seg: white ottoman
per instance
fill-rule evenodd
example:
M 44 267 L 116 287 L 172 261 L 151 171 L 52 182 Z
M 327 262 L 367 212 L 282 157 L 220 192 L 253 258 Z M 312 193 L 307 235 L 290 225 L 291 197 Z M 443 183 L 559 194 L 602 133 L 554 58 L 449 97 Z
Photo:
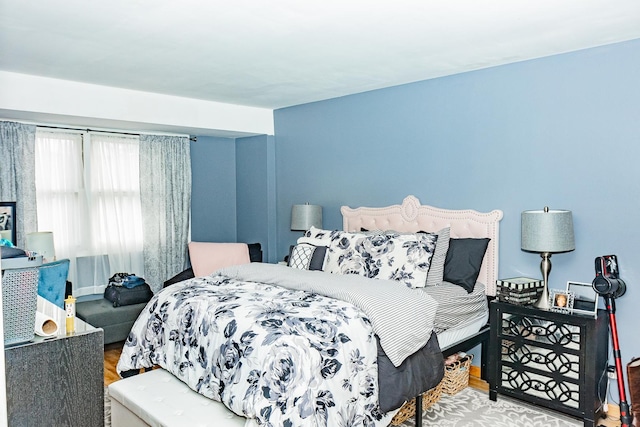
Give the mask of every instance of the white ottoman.
M 133 427 L 152 426 L 181 427 L 187 426 L 200 427 L 243 427 L 248 420 L 231 412 L 222 404 L 207 398 L 193 391 L 185 384 L 163 369 L 156 369 L 148 372 L 114 382 L 108 387 L 111 400 L 111 417 L 112 427 Z

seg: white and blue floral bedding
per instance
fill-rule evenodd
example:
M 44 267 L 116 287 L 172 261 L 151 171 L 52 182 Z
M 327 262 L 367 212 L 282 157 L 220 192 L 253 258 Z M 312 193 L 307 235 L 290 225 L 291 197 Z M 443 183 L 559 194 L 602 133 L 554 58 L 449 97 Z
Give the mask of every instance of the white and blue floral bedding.
M 359 275 L 371 278 L 398 281 L 411 288 L 418 288 L 425 287 L 432 259 L 435 253 L 438 234 L 425 232 L 415 233 L 378 232 L 349 232 L 336 230 L 332 231 L 311 227 L 302 238 L 298 239 L 298 244 L 310 244 L 318 246 L 326 246 L 326 256 L 322 269 L 331 273 Z
M 199 393 L 222 402 L 237 414 L 256 420 L 260 426 L 369 426 L 386 425 L 390 418 L 381 413 L 378 402 L 378 370 L 376 337 L 370 320 L 364 312 L 350 303 L 309 292 L 215 275 L 211 277 L 194 279 L 173 285 L 154 296 L 134 325 L 124 347 L 117 369 L 121 372 L 159 365 L 172 373 Z

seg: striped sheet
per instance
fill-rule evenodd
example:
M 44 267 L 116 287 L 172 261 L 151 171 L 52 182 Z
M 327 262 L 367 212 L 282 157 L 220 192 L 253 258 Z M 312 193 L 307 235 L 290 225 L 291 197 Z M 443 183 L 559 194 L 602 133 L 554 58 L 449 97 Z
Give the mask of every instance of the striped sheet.
M 488 312 L 488 307 L 485 292 L 485 286 L 481 283 L 477 282 L 472 293 L 468 293 L 465 289 L 460 286 L 446 282 L 442 282 L 441 285 L 419 289 L 423 292 L 426 293 L 438 302 L 438 308 L 434 322 L 434 332 L 439 333 L 452 328 L 461 328 L 473 322 L 480 317 L 485 316 Z
M 444 267 L 450 240 L 450 228 L 446 227 L 437 232 L 438 237 L 434 254 L 431 260 L 430 266 L 427 277 L 426 284 L 427 287 L 436 286 L 442 283 L 444 275 Z

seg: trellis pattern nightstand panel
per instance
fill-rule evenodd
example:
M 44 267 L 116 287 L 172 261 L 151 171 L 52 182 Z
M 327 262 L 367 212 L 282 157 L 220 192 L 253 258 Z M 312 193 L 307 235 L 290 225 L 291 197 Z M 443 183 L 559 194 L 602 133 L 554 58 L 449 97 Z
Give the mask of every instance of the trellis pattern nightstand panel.
M 597 318 L 559 313 L 495 301 L 491 305 L 491 327 L 490 398 L 495 401 L 498 394 L 503 394 L 582 418 L 585 426 L 593 427 L 597 412 L 606 391 L 606 375 L 608 339 L 608 319 L 604 311 L 600 312 Z

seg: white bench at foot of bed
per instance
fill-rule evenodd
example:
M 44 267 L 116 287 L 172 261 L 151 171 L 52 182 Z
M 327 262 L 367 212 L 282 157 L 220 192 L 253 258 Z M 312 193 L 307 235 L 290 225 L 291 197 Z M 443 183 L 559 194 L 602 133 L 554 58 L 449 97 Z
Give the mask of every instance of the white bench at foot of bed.
M 193 391 L 185 384 L 163 369 L 157 369 L 114 382 L 109 387 L 109 394 L 111 398 L 111 427 L 137 427 L 152 426 L 181 427 L 187 426 L 194 427 L 244 427 L 247 419 L 236 415 L 230 411 L 222 404 L 207 398 Z

